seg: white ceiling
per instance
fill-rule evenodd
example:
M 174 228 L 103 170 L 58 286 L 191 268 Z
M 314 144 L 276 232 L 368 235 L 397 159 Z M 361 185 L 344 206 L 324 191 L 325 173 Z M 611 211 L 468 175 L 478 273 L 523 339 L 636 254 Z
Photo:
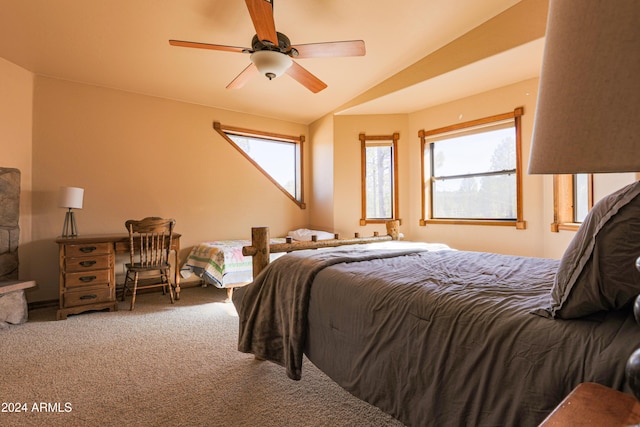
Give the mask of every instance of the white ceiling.
M 0 56 L 36 74 L 301 123 L 307 124 L 340 107 L 515 4 L 520 0 L 402 0 L 396 2 L 364 0 L 274 0 L 274 15 L 277 30 L 287 35 L 293 44 L 360 39 L 365 40 L 367 53 L 365 57 L 302 59 L 297 61 L 329 86 L 315 95 L 286 75 L 271 81 L 257 75 L 241 89 L 227 90 L 226 85 L 250 63 L 246 54 L 174 47 L 167 44 L 170 39 L 249 47 L 255 31 L 243 0 L 0 0 Z M 383 96 L 346 109 L 351 114 L 372 114 L 409 112 L 535 76 L 539 73 L 543 40 L 538 40 Z

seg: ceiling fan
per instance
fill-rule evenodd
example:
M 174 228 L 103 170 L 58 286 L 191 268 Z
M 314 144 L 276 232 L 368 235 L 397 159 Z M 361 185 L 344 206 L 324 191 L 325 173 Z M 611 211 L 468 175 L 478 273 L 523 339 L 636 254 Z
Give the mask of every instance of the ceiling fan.
M 250 54 L 251 63 L 232 81 L 227 85 L 227 89 L 240 88 L 256 73 L 263 74 L 270 80 L 286 73 L 314 93 L 326 89 L 327 85 L 291 58 L 307 58 L 365 56 L 365 41 L 359 40 L 292 45 L 286 35 L 276 31 L 273 13 L 273 0 L 245 0 L 250 15 L 256 32 L 252 40 L 251 48 L 239 47 L 169 39 L 170 44 L 175 46 L 244 53 Z

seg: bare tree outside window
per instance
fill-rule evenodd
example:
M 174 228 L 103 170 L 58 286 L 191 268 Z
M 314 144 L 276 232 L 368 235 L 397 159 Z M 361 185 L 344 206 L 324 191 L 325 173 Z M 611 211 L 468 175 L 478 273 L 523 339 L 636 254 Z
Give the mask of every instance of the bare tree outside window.
M 460 223 L 484 225 L 514 225 L 521 230 L 527 226 L 522 218 L 521 194 L 520 137 L 520 117 L 524 112 L 519 108 L 513 112 L 485 118 L 419 133 L 421 139 L 423 154 L 422 162 L 423 192 L 423 217 L 419 224 L 424 225 L 429 222 L 438 223 Z
M 362 212 L 361 226 L 367 223 L 382 222 L 391 219 L 398 219 L 397 174 L 397 141 L 400 135 L 396 134 L 386 136 L 367 136 L 360 133 L 362 162 Z
M 386 146 L 366 146 L 366 218 L 390 219 L 393 215 L 392 209 L 393 191 L 392 148 L 390 144 Z

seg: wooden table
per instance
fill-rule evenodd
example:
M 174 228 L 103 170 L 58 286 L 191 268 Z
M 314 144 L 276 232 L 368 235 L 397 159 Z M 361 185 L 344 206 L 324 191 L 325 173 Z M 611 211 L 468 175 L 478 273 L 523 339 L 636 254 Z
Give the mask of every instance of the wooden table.
M 539 426 L 542 427 L 554 427 L 605 426 L 609 427 L 624 426 L 630 426 L 640 423 L 640 403 L 631 395 L 617 391 L 599 384 L 586 382 L 578 385 Z
M 57 313 L 58 320 L 66 319 L 68 314 L 76 314 L 86 311 L 107 309 L 111 311 L 117 310 L 115 274 L 115 255 L 129 253 L 130 249 L 129 234 L 101 234 L 99 235 L 83 235 L 76 237 L 58 237 L 55 242 L 59 245 L 59 289 L 60 307 Z M 175 254 L 173 285 L 176 293 L 176 300 L 180 295 L 180 269 L 178 263 L 178 257 L 180 246 L 180 234 L 173 232 L 171 249 Z

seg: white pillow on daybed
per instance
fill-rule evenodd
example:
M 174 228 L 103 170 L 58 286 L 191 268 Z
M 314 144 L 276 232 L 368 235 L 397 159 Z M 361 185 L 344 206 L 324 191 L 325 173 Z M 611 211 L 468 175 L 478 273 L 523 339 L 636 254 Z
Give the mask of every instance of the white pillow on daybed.
M 317 235 L 317 240 L 325 240 L 334 239 L 334 234 L 324 231 L 314 230 L 302 228 L 292 231 L 290 231 L 287 236 L 297 241 L 311 241 L 313 235 Z

